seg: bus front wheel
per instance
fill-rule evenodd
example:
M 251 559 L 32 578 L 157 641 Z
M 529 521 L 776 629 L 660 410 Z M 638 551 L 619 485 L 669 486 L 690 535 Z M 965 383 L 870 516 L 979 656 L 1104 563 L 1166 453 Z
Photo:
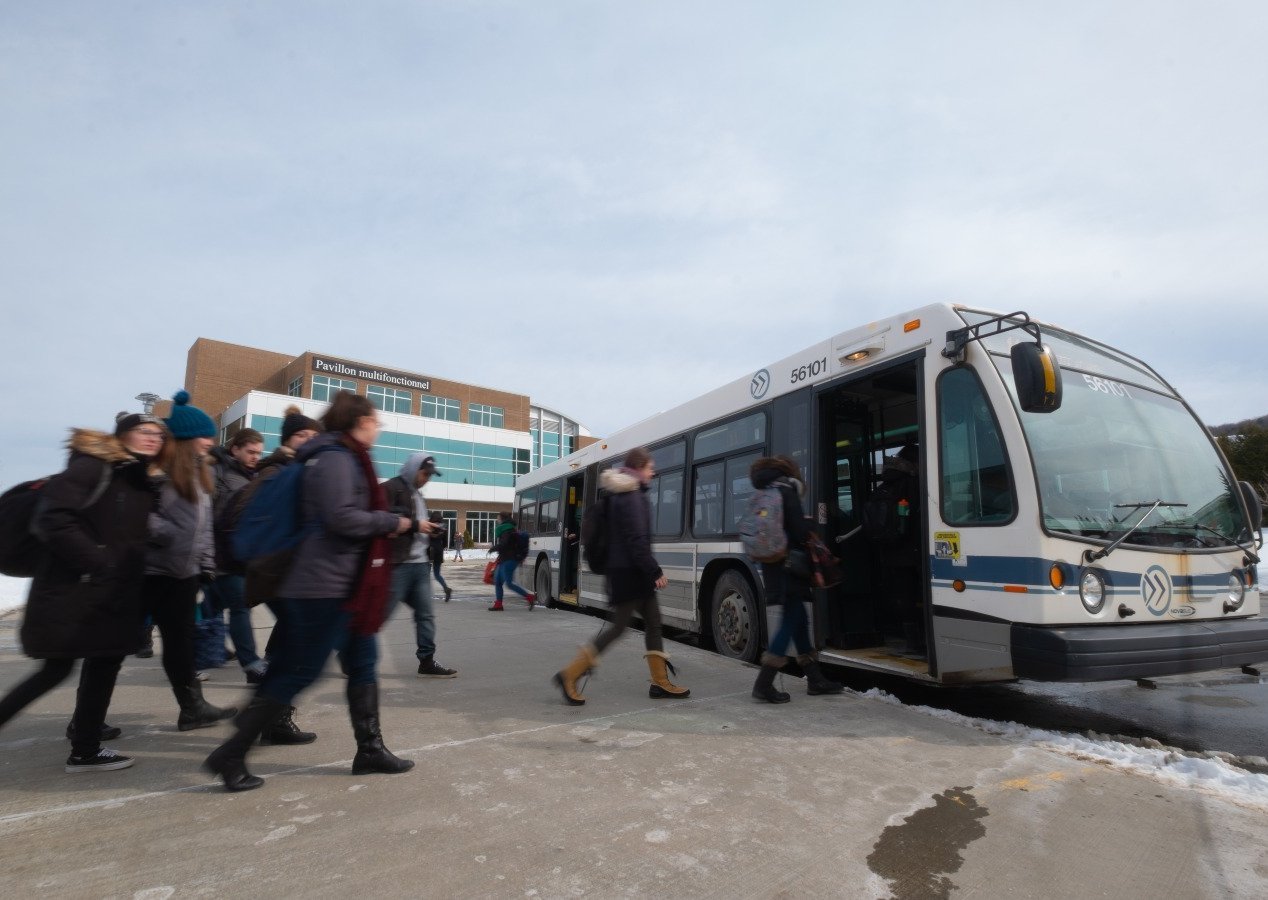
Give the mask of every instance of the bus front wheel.
M 540 562 L 537 567 L 534 580 L 534 592 L 540 603 L 548 608 L 554 608 L 551 591 L 551 575 L 549 563 L 545 562 Z
M 713 643 L 717 652 L 728 657 L 751 662 L 756 660 L 760 649 L 761 638 L 756 595 L 752 585 L 741 573 L 732 570 L 723 573 L 714 586 L 710 615 Z

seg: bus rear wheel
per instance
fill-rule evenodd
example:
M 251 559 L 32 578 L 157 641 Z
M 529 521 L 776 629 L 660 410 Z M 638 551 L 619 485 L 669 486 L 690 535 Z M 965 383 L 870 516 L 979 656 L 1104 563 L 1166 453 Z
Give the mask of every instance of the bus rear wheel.
M 710 615 L 713 644 L 717 652 L 724 656 L 751 662 L 756 660 L 760 649 L 761 635 L 757 600 L 753 586 L 741 573 L 732 570 L 723 573 L 714 586 Z

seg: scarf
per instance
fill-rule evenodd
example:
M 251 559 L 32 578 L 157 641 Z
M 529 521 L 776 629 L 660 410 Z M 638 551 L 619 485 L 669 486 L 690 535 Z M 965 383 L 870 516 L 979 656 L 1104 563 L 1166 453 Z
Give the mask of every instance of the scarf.
M 376 634 L 384 623 L 390 586 L 390 538 L 386 535 L 378 535 L 371 539 L 354 588 L 343 608 L 351 614 L 350 626 L 357 635 L 367 636 Z M 345 434 L 339 439 L 343 446 L 350 450 L 360 465 L 370 492 L 370 510 L 375 511 L 388 511 L 386 493 L 379 481 L 369 454 L 361 444 Z

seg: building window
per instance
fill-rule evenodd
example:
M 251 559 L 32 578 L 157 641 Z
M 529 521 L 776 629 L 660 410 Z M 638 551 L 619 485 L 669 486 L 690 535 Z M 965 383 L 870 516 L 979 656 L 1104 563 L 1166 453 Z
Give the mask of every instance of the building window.
M 288 396 L 303 397 L 303 376 L 299 376 L 290 382 L 287 389 Z
M 412 414 L 412 392 L 376 385 L 369 385 L 367 389 L 366 396 L 375 407 L 385 412 L 393 413 Z
M 483 544 L 492 544 L 494 530 L 498 521 L 498 513 L 481 511 L 468 511 L 466 515 L 467 529 L 474 545 L 478 547 Z
M 468 422 L 472 424 L 498 428 L 502 428 L 504 421 L 504 409 L 500 407 L 489 406 L 484 404 L 468 403 Z
M 421 406 L 421 415 L 425 417 L 456 422 L 460 421 L 460 405 L 458 401 L 446 398 L 427 395 L 422 397 Z
M 356 394 L 358 384 L 354 381 L 318 375 L 313 375 L 312 380 L 312 399 L 329 403 L 339 391 L 348 391 Z
M 442 523 L 446 529 L 447 541 L 446 548 L 459 546 L 458 542 L 461 538 L 461 534 L 457 530 L 458 514 L 456 510 L 432 510 L 432 512 L 440 512 Z

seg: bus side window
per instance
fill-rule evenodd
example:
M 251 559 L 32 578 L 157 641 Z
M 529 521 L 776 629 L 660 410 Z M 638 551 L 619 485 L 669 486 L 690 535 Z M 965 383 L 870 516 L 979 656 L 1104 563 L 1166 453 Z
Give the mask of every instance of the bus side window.
M 1016 496 L 999 427 L 976 374 L 970 369 L 963 367 L 947 370 L 938 381 L 940 421 L 939 425 L 942 517 L 947 524 L 960 525 L 1004 524 L 1012 520 L 1016 512 Z
M 695 467 L 693 531 L 696 536 L 721 534 L 723 530 L 724 497 L 723 492 L 724 462 L 718 462 Z

